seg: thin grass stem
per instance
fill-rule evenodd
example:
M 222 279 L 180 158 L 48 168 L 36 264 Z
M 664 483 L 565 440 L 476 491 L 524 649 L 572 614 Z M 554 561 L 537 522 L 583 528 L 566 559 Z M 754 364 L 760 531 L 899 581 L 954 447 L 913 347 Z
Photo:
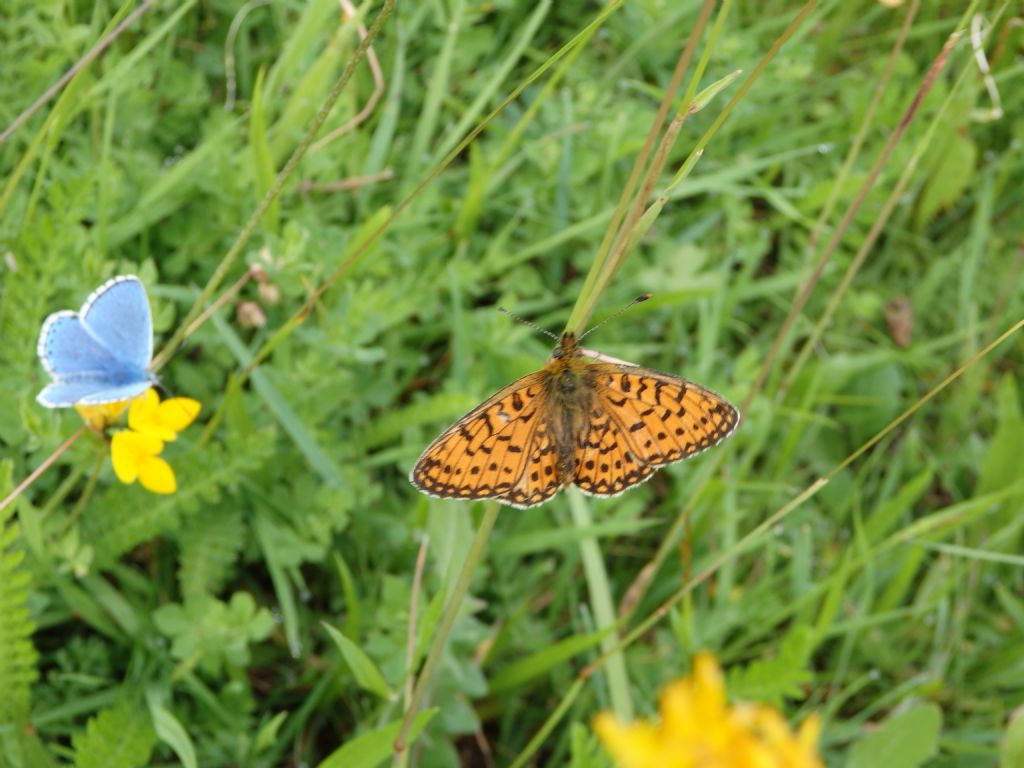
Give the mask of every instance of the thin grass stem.
M 405 690 L 405 704 L 408 709 L 412 700 L 414 676 L 413 669 L 415 663 L 416 631 L 418 608 L 422 585 L 422 579 L 429 543 L 429 536 L 425 534 L 421 541 L 416 560 L 413 580 L 410 597 L 409 618 L 409 626 L 407 635 L 406 658 L 408 673 Z
M 565 715 L 582 691 L 586 681 L 582 677 L 576 679 L 564 694 L 558 705 L 547 718 L 525 747 L 510 765 L 510 768 L 523 768 L 544 743 L 547 738 Z
M 612 591 L 600 546 L 595 537 L 589 536 L 580 539 L 579 544 L 596 629 L 600 632 L 608 631 L 602 638 L 601 647 L 609 652 L 605 669 L 612 708 L 618 718 L 625 720 L 632 719 L 634 711 L 629 685 L 629 677 L 623 652 L 613 650 L 617 644 L 617 636 L 612 628 L 617 624 Z M 593 518 L 588 504 L 580 491 L 574 487 L 568 492 L 570 510 L 575 528 L 581 531 L 593 528 Z
M 5 498 L 0 503 L 0 512 L 4 509 L 29 487 L 58 459 L 79 439 L 86 430 L 87 426 L 82 426 L 56 449 Z
M 396 755 L 402 753 L 406 746 L 406 738 L 415 716 L 423 704 L 428 687 L 432 684 L 434 673 L 443 651 L 453 625 L 461 608 L 477 566 L 482 556 L 501 507 L 497 503 L 489 502 L 484 505 L 484 514 L 467 553 L 466 558 L 455 584 L 447 599 L 444 611 L 423 667 L 417 679 L 404 716 L 400 730 L 394 745 Z

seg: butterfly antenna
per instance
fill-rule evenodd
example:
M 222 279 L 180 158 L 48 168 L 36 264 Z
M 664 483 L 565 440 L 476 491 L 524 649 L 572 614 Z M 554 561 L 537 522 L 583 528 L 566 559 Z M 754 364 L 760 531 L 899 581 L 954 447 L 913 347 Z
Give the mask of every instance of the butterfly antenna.
M 533 329 L 542 333 L 558 341 L 559 337 L 553 333 L 526 319 L 500 306 L 497 309 L 502 312 Z
M 652 298 L 653 294 L 649 293 L 645 293 L 638 296 L 627 305 L 612 314 L 592 327 L 580 336 L 580 340 L 610 321 L 618 317 L 637 304 Z

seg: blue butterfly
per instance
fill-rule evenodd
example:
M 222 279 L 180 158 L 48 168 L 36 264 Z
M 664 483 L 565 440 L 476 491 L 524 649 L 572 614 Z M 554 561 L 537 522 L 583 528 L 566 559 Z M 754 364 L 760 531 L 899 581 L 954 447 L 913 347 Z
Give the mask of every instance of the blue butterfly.
M 41 328 L 37 351 L 41 362 L 54 380 L 37 395 L 37 401 L 47 408 L 60 408 L 78 405 L 96 405 L 128 400 L 143 394 L 157 379 L 148 369 L 153 353 L 153 335 L 151 311 L 145 289 L 137 276 L 125 275 L 110 279 L 91 294 L 79 312 L 64 310 L 49 315 Z

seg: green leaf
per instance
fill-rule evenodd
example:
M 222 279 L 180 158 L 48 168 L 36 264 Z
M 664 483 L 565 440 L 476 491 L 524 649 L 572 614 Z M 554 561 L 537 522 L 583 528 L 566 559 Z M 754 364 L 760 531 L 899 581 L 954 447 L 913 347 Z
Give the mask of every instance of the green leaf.
M 182 595 L 187 598 L 205 594 L 215 594 L 222 588 L 245 541 L 245 528 L 240 510 L 223 507 L 214 515 L 200 515 L 176 535 L 180 550 L 178 576 Z
M 1024 451 L 1020 451 L 1020 437 L 1024 428 L 1024 420 L 1021 413 L 1018 391 L 1014 377 L 1008 373 L 1001 381 L 997 389 L 998 415 L 997 426 L 982 464 L 977 491 L 980 494 L 996 491 L 1015 483 L 1024 475 Z
M 266 70 L 262 67 L 258 73 L 252 98 L 249 129 L 250 146 L 252 151 L 256 189 L 256 202 L 261 201 L 273 184 L 275 171 L 267 136 L 267 131 L 263 100 L 263 87 Z M 263 224 L 270 233 L 278 234 L 280 226 L 279 204 L 276 198 L 268 207 L 263 218 Z
M 651 527 L 662 525 L 663 521 L 656 519 L 620 519 L 606 521 L 583 527 L 560 527 L 542 528 L 521 534 L 508 534 L 491 546 L 495 553 L 524 555 L 567 547 L 591 537 L 595 539 L 637 535 Z
M 0 764 L 5 768 L 56 768 L 57 764 L 41 741 L 37 733 L 18 729 L 10 729 L 0 728 Z
M 253 530 L 264 554 L 267 569 L 277 598 L 286 639 L 290 648 L 294 650 L 300 647 L 299 617 L 292 582 L 288 577 L 286 567 L 288 548 L 282 543 L 289 541 L 283 529 L 266 514 L 255 515 L 252 525 Z
M 598 644 L 606 632 L 596 632 L 582 635 L 575 635 L 532 654 L 516 662 L 503 666 L 490 680 L 490 693 L 495 694 L 527 682 Z
M 351 740 L 332 753 L 319 764 L 318 768 L 374 768 L 384 762 L 394 754 L 394 745 L 401 728 L 401 721 L 395 721 L 382 727 Z M 424 727 L 434 716 L 439 711 L 435 708 L 422 711 L 415 716 L 407 736 L 405 747 L 408 750 Z
M 418 636 L 414 659 L 414 667 L 425 657 L 428 648 L 433 638 L 447 599 L 448 591 L 443 588 L 437 591 L 428 604 L 418 630 Z
M 104 710 L 88 721 L 84 732 L 73 735 L 72 743 L 75 748 L 75 768 L 135 768 L 147 765 L 157 737 L 144 711 L 124 700 L 112 708 Z
M 909 514 L 913 507 L 929 488 L 935 471 L 929 467 L 924 469 L 904 484 L 899 490 L 872 512 L 865 522 L 864 527 L 865 537 L 872 542 L 881 541 L 896 525 L 903 516 Z
M 569 738 L 571 759 L 567 768 L 594 768 L 607 765 L 601 759 L 603 750 L 592 730 L 579 722 L 574 722 L 570 724 Z
M 326 46 L 316 42 L 300 54 L 307 57 L 311 51 L 320 51 L 315 59 L 304 68 L 298 78 L 287 83 L 285 87 L 290 94 L 274 125 L 271 148 L 272 155 L 279 163 L 293 151 L 296 136 L 302 135 L 330 90 L 339 68 L 339 64 L 348 49 L 349 33 L 346 25 L 328 24 L 312 31 L 318 37 L 326 30 L 334 31 Z M 327 3 L 319 2 L 311 5 L 324 5 Z
M 779 707 L 785 697 L 798 698 L 802 695 L 801 687 L 814 678 L 806 666 L 813 648 L 814 632 L 807 625 L 795 625 L 778 644 L 778 651 L 774 658 L 757 660 L 742 668 L 733 668 L 728 675 L 728 691 L 738 699 L 763 702 Z
M 469 181 L 465 197 L 460 208 L 453 230 L 457 240 L 466 240 L 474 233 L 486 195 L 489 169 L 483 159 L 478 145 L 472 144 L 469 148 Z
M 152 723 L 158 737 L 172 749 L 185 768 L 198 768 L 198 763 L 194 746 L 186 730 L 177 717 L 160 703 L 158 693 L 154 691 L 147 691 L 147 701 Z
M 93 87 L 88 95 L 88 99 L 95 99 L 107 91 L 114 91 L 132 81 L 137 75 L 140 63 L 166 38 L 173 35 L 175 29 L 196 3 L 198 0 L 186 0 L 176 7 L 157 28 L 132 47 L 130 53 L 118 60 L 116 65 L 107 69 Z
M 321 622 L 337 646 L 360 687 L 378 695 L 387 700 L 392 699 L 393 695 L 382 675 L 374 663 L 362 649 L 340 631 L 326 622 Z
M 1024 715 L 1024 709 L 1018 708 L 1013 714 L 1001 741 L 999 754 L 1000 758 L 999 765 L 1003 768 L 1017 768 L 1024 765 Z
M 254 751 L 257 755 L 275 744 L 278 738 L 278 732 L 288 716 L 288 712 L 281 711 L 276 714 L 259 728 L 254 743 Z
M 28 610 L 28 601 L 32 588 L 29 571 L 23 565 L 25 552 L 21 545 L 18 524 L 9 521 L 16 506 L 12 504 L 0 511 L 0 692 L 0 724 L 22 725 L 28 719 L 30 686 L 38 676 L 36 665 L 38 657 L 31 640 L 35 627 Z M 9 489 L 12 469 L 11 460 L 4 460 L 0 466 L 0 488 Z
M 219 674 L 224 665 L 234 668 L 243 668 L 249 661 L 249 643 L 265 639 L 273 628 L 274 620 L 267 608 L 257 608 L 252 596 L 244 592 L 236 592 L 228 604 L 210 596 L 202 595 L 189 599 L 183 604 L 169 603 L 155 610 L 152 615 L 154 624 L 161 633 L 172 639 L 171 655 L 190 664 L 197 663 L 210 674 Z
M 858 445 L 868 439 L 892 420 L 902 409 L 899 396 L 904 388 L 904 369 L 897 363 L 893 362 L 867 368 L 852 377 L 843 391 L 843 403 L 836 408 L 836 416 L 845 427 L 854 445 Z
M 106 568 L 123 553 L 152 538 L 179 529 L 187 515 L 198 512 L 200 508 L 209 514 L 210 502 L 219 500 L 228 487 L 238 483 L 239 478 L 256 474 L 272 453 L 275 444 L 273 430 L 263 429 L 240 438 L 230 434 L 224 442 L 205 443 L 201 450 L 181 452 L 179 443 L 175 443 L 174 469 L 179 478 L 178 492 L 165 497 L 155 498 L 150 495 L 141 495 L 138 486 L 126 487 L 116 483 L 97 497 L 90 506 L 90 514 L 82 523 L 82 542 L 94 547 L 96 568 Z
M 977 156 L 977 146 L 963 130 L 952 130 L 938 155 L 938 159 L 934 166 L 921 194 L 915 218 L 916 227 L 921 228 L 940 211 L 950 207 L 959 200 L 967 189 L 974 175 Z
M 735 70 L 706 87 L 697 94 L 689 105 L 680 105 L 679 115 L 685 114 L 691 115 L 703 109 L 723 90 L 730 85 L 742 74 L 742 70 Z
M 361 609 L 361 603 L 351 571 L 340 553 L 334 552 L 334 561 L 341 584 L 347 618 L 346 623 L 346 633 L 356 637 L 359 633 Z
M 303 422 L 293 405 L 282 395 L 265 369 L 256 367 L 250 375 L 253 386 L 267 407 L 291 438 L 310 464 L 330 486 L 341 488 L 346 485 L 339 465 L 323 447 Z M 245 344 L 229 323 L 217 315 L 213 315 L 211 321 L 235 356 L 241 366 L 249 366 L 252 361 L 252 356 Z
M 891 717 L 876 730 L 862 737 L 851 750 L 846 768 L 876 768 L 880 766 L 899 766 L 903 768 L 914 768 L 921 765 L 937 752 L 941 723 L 941 710 L 936 705 L 924 705 Z
M 350 259 L 356 259 L 348 266 L 349 270 L 368 256 L 375 249 L 380 247 L 378 242 L 370 243 L 378 230 L 382 228 L 391 217 L 393 209 L 390 205 L 384 205 L 378 209 L 363 222 L 347 242 L 344 250 L 339 259 L 339 263 L 345 263 Z M 356 253 L 362 249 L 356 258 Z
M 290 27 L 288 37 L 284 39 L 267 78 L 266 93 L 275 95 L 286 84 L 298 81 L 308 63 L 309 53 L 315 46 L 322 45 L 321 38 L 325 29 L 332 23 L 332 13 L 337 16 L 337 3 L 320 1 L 303 4 L 302 12 Z

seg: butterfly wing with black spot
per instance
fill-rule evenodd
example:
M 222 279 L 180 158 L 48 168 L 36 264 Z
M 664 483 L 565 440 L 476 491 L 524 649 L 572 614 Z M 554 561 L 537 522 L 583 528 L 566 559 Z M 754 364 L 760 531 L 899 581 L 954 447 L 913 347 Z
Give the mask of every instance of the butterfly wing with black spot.
M 519 480 L 505 497 L 499 499 L 502 503 L 521 508 L 533 507 L 545 502 L 554 496 L 563 485 L 558 473 L 558 456 L 554 440 L 550 432 L 546 418 L 541 418 L 531 439 L 528 454 L 528 461 L 523 470 Z
M 631 449 L 629 440 L 598 399 L 595 405 L 589 433 L 578 438 L 575 462 L 575 475 L 574 482 L 584 493 L 602 496 L 616 495 L 628 488 L 645 481 L 655 471 L 655 467 L 644 461 Z
M 687 458 L 720 442 L 736 428 L 740 417 L 738 411 L 721 396 L 688 380 L 636 366 L 603 363 L 593 365 L 591 369 L 596 393 L 594 408 L 590 433 L 579 442 L 575 483 L 585 492 L 597 495 L 614 495 L 647 479 L 658 467 Z
M 515 382 L 497 393 L 460 419 L 428 446 L 412 470 L 410 480 L 418 489 L 437 497 L 463 499 L 491 499 L 518 506 L 532 506 L 548 498 L 557 490 L 557 486 L 549 492 L 533 484 L 530 466 L 539 467 L 538 479 L 545 477 L 544 467 L 553 454 L 546 427 L 547 403 L 544 371 L 538 371 Z

